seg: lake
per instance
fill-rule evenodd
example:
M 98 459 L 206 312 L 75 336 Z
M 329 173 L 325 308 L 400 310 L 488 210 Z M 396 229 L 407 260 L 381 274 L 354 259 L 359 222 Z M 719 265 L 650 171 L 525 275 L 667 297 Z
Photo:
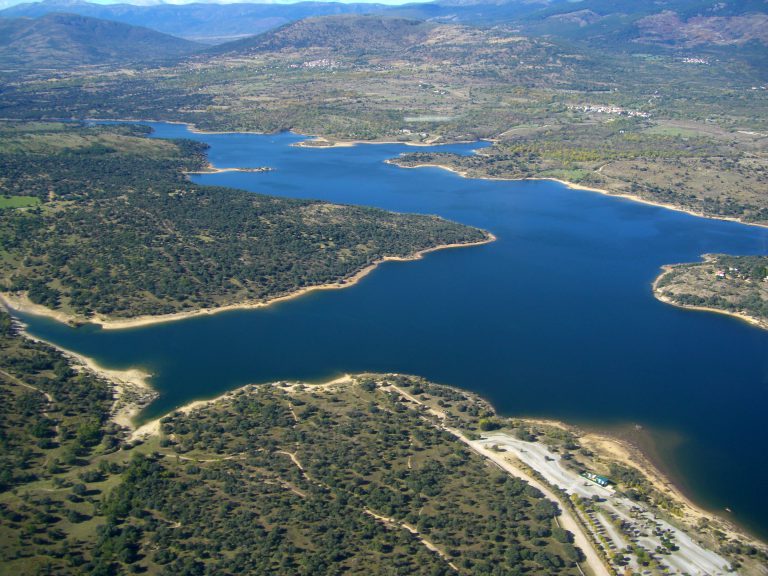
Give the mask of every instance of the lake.
M 141 416 L 145 419 L 160 415 L 193 399 L 212 396 L 245 384 L 288 379 L 319 381 L 347 372 L 375 371 L 408 373 L 473 391 L 490 400 L 501 414 L 552 418 L 604 430 L 641 426 L 654 443 L 653 456 L 694 501 L 712 510 L 732 509 L 732 518 L 761 537 L 768 537 L 768 500 L 764 491 L 768 474 L 766 411 L 768 404 L 768 333 L 730 317 L 678 309 L 656 301 L 650 287 L 662 264 L 699 260 L 702 253 L 768 254 L 768 230 L 694 216 L 589 192 L 575 191 L 550 181 L 501 182 L 465 179 L 438 168 L 402 169 L 383 162 L 413 148 L 394 144 L 318 149 L 290 146 L 304 138 L 294 134 L 194 134 L 181 125 L 152 124 L 156 137 L 189 137 L 210 144 L 210 160 L 218 167 L 272 167 L 273 172 L 194 175 L 195 182 L 235 187 L 284 197 L 317 199 L 437 215 L 492 231 L 499 240 L 489 245 L 435 252 L 416 262 L 384 264 L 351 289 L 317 292 L 263 309 L 237 311 L 129 330 L 103 331 L 91 325 L 75 329 L 43 318 L 24 316 L 32 334 L 116 368 L 141 366 L 154 374 L 152 382 L 161 395 Z M 481 144 L 458 144 L 438 148 L 468 155 Z

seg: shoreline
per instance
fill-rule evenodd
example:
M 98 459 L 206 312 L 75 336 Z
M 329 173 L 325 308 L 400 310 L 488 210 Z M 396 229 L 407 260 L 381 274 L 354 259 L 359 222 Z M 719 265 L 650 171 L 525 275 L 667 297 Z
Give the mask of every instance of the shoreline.
M 290 146 L 309 148 L 341 148 L 367 144 L 377 145 L 382 144 L 394 144 L 421 147 L 426 147 L 456 144 L 472 143 L 474 141 L 456 141 L 437 143 L 436 141 L 430 142 L 380 141 L 360 140 L 332 140 L 322 136 L 299 134 L 291 129 L 269 132 L 250 130 L 231 130 L 227 131 L 217 130 L 204 130 L 198 127 L 195 123 L 191 122 L 168 120 L 127 118 L 114 119 L 104 118 L 84 118 L 82 122 L 148 123 L 182 125 L 186 126 L 191 133 L 198 134 L 222 135 L 229 134 L 248 134 L 261 135 L 278 134 L 284 132 L 290 132 L 306 139 L 290 145 Z M 43 118 L 38 121 L 62 121 L 62 119 L 47 119 Z M 323 142 L 328 143 L 319 145 L 308 144 L 308 142 Z M 69 119 L 65 121 L 79 121 L 76 119 Z M 492 138 L 486 140 L 493 142 Z
M 482 180 L 505 181 L 555 181 L 571 189 L 593 192 L 608 196 L 630 200 L 652 206 L 664 208 L 702 218 L 732 222 L 747 226 L 753 226 L 763 228 L 768 228 L 768 224 L 746 222 L 738 218 L 726 216 L 709 215 L 704 213 L 667 203 L 648 200 L 636 195 L 624 193 L 617 193 L 604 189 L 587 186 L 553 177 L 512 178 L 483 176 L 470 176 L 467 171 L 462 171 L 443 164 L 429 163 L 407 166 L 398 164 L 392 159 L 383 161 L 401 168 L 410 169 L 429 167 L 438 168 L 452 172 L 464 178 Z M 462 141 L 438 143 L 418 143 L 390 141 L 339 140 L 333 141 L 321 136 L 314 136 L 295 133 L 300 136 L 304 136 L 308 139 L 292 144 L 291 146 L 310 148 L 316 148 L 351 147 L 363 144 L 395 144 L 422 147 L 437 146 L 466 143 L 472 143 L 472 141 Z M 186 126 L 191 133 L 200 134 L 250 134 L 263 135 L 279 133 L 241 130 L 225 131 L 208 131 L 200 129 L 192 122 L 168 120 L 123 118 L 119 119 L 89 118 L 81 119 L 42 118 L 37 121 L 57 121 L 149 123 L 181 125 Z M 329 146 L 315 146 L 304 144 L 310 141 L 321 141 L 330 142 Z M 495 138 L 478 139 L 478 141 L 497 142 Z M 233 171 L 238 169 L 217 169 L 225 171 Z M 13 120 L 16 121 L 31 121 L 29 120 Z
M 377 141 L 359 140 L 330 140 L 321 136 L 307 136 L 307 139 L 290 145 L 294 147 L 314 149 L 348 148 L 360 145 L 403 145 L 417 147 L 429 147 L 442 146 L 456 144 L 470 144 L 476 141 L 426 142 L 396 141 L 386 140 Z
M 638 444 L 613 432 L 594 426 L 584 427 L 558 420 L 509 416 L 513 420 L 535 426 L 553 427 L 570 432 L 575 435 L 580 444 L 588 448 L 604 460 L 611 460 L 638 470 L 654 489 L 680 506 L 682 514 L 678 516 L 668 512 L 671 517 L 675 518 L 683 525 L 694 528 L 700 520 L 705 519 L 715 524 L 730 538 L 741 538 L 768 551 L 768 543 L 738 524 L 732 519 L 726 516 L 727 510 L 709 510 L 698 504 L 676 484 L 672 475 L 665 473 L 652 456 Z
M 514 420 L 518 420 L 528 425 L 552 427 L 572 433 L 585 443 L 594 446 L 598 446 L 597 451 L 610 453 L 619 462 L 634 466 L 640 470 L 654 487 L 662 493 L 671 492 L 676 500 L 681 501 L 687 506 L 703 515 L 716 515 L 726 522 L 730 521 L 720 516 L 716 511 L 708 511 L 694 503 L 672 480 L 671 475 L 662 471 L 663 466 L 656 463 L 656 459 L 649 455 L 642 447 L 631 440 L 621 437 L 618 433 L 605 430 L 599 426 L 588 426 L 572 424 L 559 420 L 543 418 L 510 416 Z
M 663 303 L 680 309 L 701 312 L 713 313 L 734 318 L 758 328 L 768 331 L 768 320 L 764 320 L 744 313 L 730 311 L 712 307 L 679 303 L 668 296 L 662 293 L 658 286 L 659 282 L 674 271 L 679 264 L 662 265 L 662 271 L 656 278 L 652 284 L 652 293 L 657 300 Z M 704 255 L 704 261 L 707 262 L 707 255 Z
M 441 250 L 479 246 L 496 241 L 496 236 L 486 231 L 486 238 L 477 242 L 446 244 L 420 250 L 409 256 L 388 256 L 375 261 L 347 277 L 334 282 L 300 288 L 292 292 L 265 300 L 250 301 L 162 315 L 149 315 L 123 319 L 111 319 L 97 316 L 90 318 L 69 314 L 60 310 L 54 310 L 31 302 L 25 294 L 13 294 L 0 291 L 0 302 L 10 311 L 16 311 L 49 318 L 69 325 L 86 324 L 98 325 L 104 330 L 116 330 L 140 327 L 188 319 L 200 316 L 208 316 L 228 311 L 256 309 L 294 299 L 315 291 L 344 289 L 355 285 L 382 264 L 388 262 L 407 262 L 420 260 L 429 253 Z
M 764 550 L 768 550 L 766 543 L 720 513 L 709 511 L 693 502 L 671 479 L 660 470 L 641 448 L 629 440 L 599 429 L 584 428 L 558 420 L 509 416 L 505 418 L 540 427 L 555 427 L 573 433 L 580 444 L 592 451 L 596 462 L 603 464 L 614 462 L 636 469 L 656 491 L 676 503 L 681 513 L 676 514 L 654 507 L 647 508 L 661 514 L 660 518 L 671 518 L 677 528 L 690 536 L 706 550 L 716 553 L 713 542 L 703 543 L 711 537 L 711 532 L 700 532 L 699 520 L 706 519 L 712 528 L 722 531 L 728 539 L 737 539 Z M 487 439 L 471 439 L 461 430 L 448 425 L 442 412 L 393 384 L 382 388 L 394 390 L 407 401 L 418 404 L 437 417 L 442 429 L 451 434 L 460 442 L 513 475 L 520 477 L 542 490 L 547 498 L 559 503 L 558 488 L 544 477 L 544 471 L 532 465 L 508 458 L 508 451 L 497 451 L 486 445 Z M 301 381 L 281 381 L 259 384 L 247 384 L 211 398 L 191 401 L 135 428 L 129 441 L 145 441 L 152 437 L 161 435 L 161 420 L 171 414 L 178 412 L 186 414 L 261 386 L 274 386 L 289 391 L 299 386 L 320 392 L 331 387 L 349 385 L 359 376 L 379 374 L 362 373 L 345 375 L 314 384 Z M 584 551 L 591 549 L 595 555 L 588 554 L 587 564 L 600 570 L 605 566 L 602 553 L 596 547 L 583 520 L 573 516 L 572 521 L 564 523 L 564 527 L 575 534 L 581 533 L 577 543 Z M 572 513 L 561 506 L 565 514 L 559 517 L 562 522 Z M 472 391 L 467 393 L 477 400 L 484 401 Z
M 516 182 L 533 181 L 552 181 L 557 182 L 570 189 L 597 193 L 602 195 L 629 200 L 651 206 L 658 207 L 702 218 L 732 222 L 742 225 L 763 228 L 768 228 L 768 224 L 764 224 L 744 221 L 735 217 L 711 215 L 667 203 L 649 200 L 633 194 L 614 192 L 604 189 L 584 185 L 552 177 L 511 178 L 484 176 L 471 176 L 467 171 L 459 170 L 443 164 L 429 163 L 407 166 L 399 164 L 393 158 L 384 162 L 405 169 L 413 169 L 429 167 L 442 169 L 458 175 L 463 178 L 481 180 Z
M 280 386 L 290 389 L 298 385 L 320 390 L 353 382 L 356 374 L 347 374 L 317 383 L 298 381 L 285 381 L 257 384 L 250 383 L 225 392 L 214 397 L 193 400 L 158 417 L 137 426 L 134 421 L 135 416 L 149 403 L 156 398 L 157 393 L 148 381 L 153 375 L 139 368 L 121 370 L 105 368 L 91 358 L 29 334 L 22 322 L 21 334 L 27 339 L 44 343 L 60 351 L 78 368 L 88 370 L 111 383 L 115 396 L 115 404 L 109 419 L 130 432 L 129 441 L 143 440 L 160 434 L 160 421 L 166 416 L 175 412 L 189 413 L 257 386 Z M 631 441 L 597 427 L 583 428 L 563 421 L 544 418 L 504 416 L 530 425 L 554 427 L 574 433 L 580 441 L 602 456 L 638 469 L 654 489 L 678 503 L 683 510 L 682 522 L 692 525 L 701 518 L 714 519 L 729 537 L 743 538 L 766 549 L 765 543 L 717 511 L 709 511 L 693 502 L 654 462 L 652 458 L 642 448 Z M 140 394 L 138 401 L 124 396 Z M 457 387 L 451 387 L 468 393 L 473 396 L 477 394 Z M 7 305 L 0 296 L 0 304 Z M 495 407 L 489 406 L 495 413 Z
M 459 170 L 446 165 L 435 163 L 429 163 L 407 166 L 399 164 L 393 159 L 388 159 L 383 162 L 402 168 L 411 169 L 430 167 L 439 168 L 469 179 L 503 181 L 555 181 L 571 189 L 597 193 L 675 211 L 702 218 L 732 222 L 747 226 L 753 226 L 763 228 L 768 228 L 768 224 L 747 222 L 735 217 L 711 215 L 672 204 L 645 199 L 633 194 L 613 192 L 608 190 L 584 185 L 552 177 L 512 178 L 484 176 L 470 176 L 467 171 Z M 395 144 L 419 147 L 439 146 L 443 145 L 472 143 L 472 141 L 462 141 L 438 143 L 419 143 L 392 141 L 377 141 L 347 140 L 333 141 L 321 136 L 306 135 L 307 139 L 290 145 L 305 148 L 331 148 L 352 147 L 365 144 Z M 88 118 L 83 121 L 102 122 L 159 123 L 185 125 L 191 133 L 202 134 L 248 134 L 265 135 L 270 133 L 254 131 L 207 131 L 199 129 L 194 123 L 189 122 L 149 119 L 102 119 Z M 315 146 L 306 143 L 311 141 L 328 142 L 327 146 Z M 479 141 L 496 142 L 494 138 L 477 140 Z M 218 169 L 224 171 L 233 171 L 237 169 Z M 207 172 L 190 172 L 194 173 L 209 173 Z
M 298 385 L 320 392 L 339 385 L 348 385 L 355 382 L 355 377 L 364 374 L 344 374 L 343 376 L 315 384 L 296 381 L 283 381 L 261 384 L 247 384 L 213 398 L 192 401 L 150 421 L 135 429 L 130 437 L 131 441 L 142 441 L 161 434 L 161 420 L 167 416 L 178 412 L 189 414 L 197 409 L 210 405 L 259 386 L 278 386 L 289 392 Z M 541 491 L 546 497 L 554 502 L 559 502 L 559 498 L 548 484 L 531 476 L 523 469 L 503 459 L 476 441 L 472 441 L 459 430 L 448 427 L 442 422 L 439 427 L 482 457 L 494 463 L 509 474 L 520 478 Z M 602 559 L 579 522 L 568 510 L 564 509 L 560 519 L 563 525 L 575 535 L 576 543 L 587 556 L 584 561 L 597 576 L 609 576 L 610 572 L 606 568 Z M 412 402 L 435 414 L 439 420 L 444 420 L 445 415 L 435 411 L 395 385 L 388 386 Z
M 280 386 L 284 389 L 290 390 L 297 385 L 305 385 L 317 390 L 322 390 L 340 384 L 347 384 L 353 382 L 354 375 L 345 374 L 341 376 L 314 384 L 295 381 L 282 381 L 257 384 L 247 384 L 228 391 L 211 398 L 203 398 L 191 401 L 133 428 L 130 440 L 144 439 L 160 434 L 160 424 L 162 419 L 177 412 L 187 414 L 197 409 L 211 405 L 258 386 Z
M 73 351 L 29 333 L 25 324 L 21 322 L 20 334 L 30 341 L 43 343 L 55 349 L 68 359 L 75 369 L 86 370 L 107 381 L 111 384 L 114 396 L 114 403 L 110 416 L 110 420 L 119 426 L 133 431 L 135 427 L 133 420 L 143 407 L 155 399 L 158 394 L 148 381 L 153 375 L 140 368 L 112 369 L 104 367 L 97 363 L 95 359 Z M 7 308 L 7 304 L 0 298 L 0 304 Z
M 274 169 L 266 166 L 249 168 L 236 167 L 222 168 L 217 167 L 209 162 L 205 169 L 189 171 L 183 173 L 187 175 L 202 175 L 224 173 L 230 172 L 253 173 L 265 173 L 273 171 Z

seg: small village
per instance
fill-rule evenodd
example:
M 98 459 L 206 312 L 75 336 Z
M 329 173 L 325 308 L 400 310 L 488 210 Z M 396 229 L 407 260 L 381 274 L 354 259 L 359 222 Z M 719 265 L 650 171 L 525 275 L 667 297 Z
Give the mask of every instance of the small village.
M 575 105 L 567 107 L 571 110 L 592 113 L 615 115 L 643 118 L 648 118 L 652 115 L 646 112 L 631 110 L 616 106 L 602 105 L 594 105 L 589 104 L 585 105 Z

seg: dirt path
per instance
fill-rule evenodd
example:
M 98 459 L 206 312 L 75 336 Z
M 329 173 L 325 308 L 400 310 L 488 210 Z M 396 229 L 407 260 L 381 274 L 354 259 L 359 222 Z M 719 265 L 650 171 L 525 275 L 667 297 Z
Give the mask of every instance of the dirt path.
M 46 399 L 49 405 L 54 405 L 55 401 L 52 395 L 34 386 L 24 382 L 6 371 L 0 369 L 0 374 L 15 384 L 43 395 Z M 60 435 L 60 427 L 57 421 L 54 428 L 56 435 L 55 439 L 58 443 Z M 47 418 L 52 420 L 47 409 L 41 413 Z
M 278 450 L 277 453 L 283 454 L 288 456 L 299 470 L 306 476 L 305 470 L 301 463 L 295 454 L 287 451 L 282 450 Z
M 404 522 L 398 522 L 396 519 L 379 515 L 367 508 L 364 509 L 365 513 L 392 527 L 396 527 L 405 529 L 417 538 L 426 548 L 440 556 L 451 568 L 457 572 L 460 572 L 457 566 L 450 561 L 448 555 L 433 543 L 422 536 L 417 529 L 413 526 Z
M 16 377 L 9 373 L 4 370 L 0 370 L 0 374 L 1 374 L 10 380 L 15 384 L 42 394 L 46 398 L 48 402 L 52 404 L 55 402 L 53 397 L 49 394 L 38 388 L 32 385 L 26 383 L 20 380 Z M 47 412 L 44 413 L 47 415 Z
M 586 558 L 586 563 L 592 573 L 597 576 L 612 576 L 611 572 L 607 569 L 601 556 L 597 551 L 582 526 L 568 508 L 562 505 L 561 501 L 549 487 L 531 476 L 502 453 L 495 452 L 485 447 L 478 441 L 471 441 L 457 430 L 446 428 L 475 452 L 489 459 L 511 475 L 519 477 L 541 491 L 546 498 L 560 504 L 561 514 L 558 518 L 562 528 L 566 529 L 574 535 L 574 544 L 581 549 Z
M 613 576 L 606 566 L 600 554 L 596 549 L 582 525 L 549 487 L 531 476 L 522 468 L 501 453 L 497 453 L 487 448 L 477 441 L 472 441 L 458 430 L 443 425 L 438 426 L 453 435 L 478 454 L 492 461 L 503 470 L 512 475 L 522 479 L 541 491 L 545 497 L 560 504 L 561 514 L 558 518 L 562 527 L 574 534 L 574 543 L 584 553 L 590 573 L 596 576 Z M 438 417 L 440 421 L 444 421 L 446 417 L 445 412 L 428 406 L 412 395 L 394 385 L 389 385 L 389 388 L 395 391 L 411 402 L 427 408 L 428 412 Z

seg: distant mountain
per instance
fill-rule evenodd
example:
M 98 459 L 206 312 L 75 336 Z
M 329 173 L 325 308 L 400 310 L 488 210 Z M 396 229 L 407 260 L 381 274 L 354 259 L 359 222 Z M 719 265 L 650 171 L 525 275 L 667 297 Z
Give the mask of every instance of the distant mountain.
M 572 6 L 573 2 L 569 0 L 438 0 L 434 2 L 408 4 L 401 6 L 393 6 L 388 9 L 389 14 L 418 19 L 423 19 L 447 23 L 457 23 L 490 26 L 518 21 L 526 16 L 554 6 L 567 5 Z
M 586 43 L 602 48 L 635 48 L 642 45 L 663 49 L 702 46 L 740 46 L 755 42 L 764 44 L 768 42 L 768 0 L 448 0 L 392 6 L 381 4 L 326 2 L 302 2 L 294 4 L 218 4 L 206 3 L 179 5 L 165 4 L 140 6 L 131 4 L 100 5 L 79 0 L 45 0 L 37 3 L 20 4 L 0 11 L 0 18 L 35 17 L 54 12 L 72 13 L 145 27 L 168 34 L 211 44 L 219 44 L 259 34 L 303 19 L 322 16 L 359 15 L 367 14 L 443 23 L 488 26 L 511 26 L 523 34 Z
M 430 31 L 439 25 L 423 21 L 374 15 L 366 16 L 342 15 L 311 18 L 288 24 L 277 29 L 255 36 L 221 45 L 207 51 L 211 54 L 239 54 L 243 55 L 284 50 L 302 50 L 314 48 L 326 49 L 337 54 L 362 54 L 389 53 L 403 50 L 421 43 L 427 39 Z
M 40 68 L 59 68 L 84 65 L 155 61 L 182 56 L 201 49 L 202 45 L 144 28 L 71 14 L 52 13 L 35 19 L 22 18 L 10 19 L 0 19 L 0 67 L 7 68 L 35 69 Z
M 738 46 L 753 42 L 768 44 L 768 0 L 657 0 L 653 2 L 642 2 L 634 0 L 582 0 L 578 2 L 553 5 L 527 14 L 514 22 L 525 32 L 583 41 L 596 45 L 628 46 L 641 44 L 669 48 L 689 48 L 697 46 Z
M 316 16 L 346 14 L 363 14 L 380 12 L 389 8 L 385 4 L 345 4 L 338 2 L 303 2 L 292 4 L 257 4 L 253 3 L 223 4 L 199 3 L 183 5 L 166 4 L 143 6 L 128 4 L 101 5 L 77 0 L 46 0 L 42 2 L 21 4 L 0 11 L 0 17 L 36 17 L 53 12 L 65 12 L 142 26 L 179 37 L 211 44 L 220 43 L 260 33 L 300 19 Z

